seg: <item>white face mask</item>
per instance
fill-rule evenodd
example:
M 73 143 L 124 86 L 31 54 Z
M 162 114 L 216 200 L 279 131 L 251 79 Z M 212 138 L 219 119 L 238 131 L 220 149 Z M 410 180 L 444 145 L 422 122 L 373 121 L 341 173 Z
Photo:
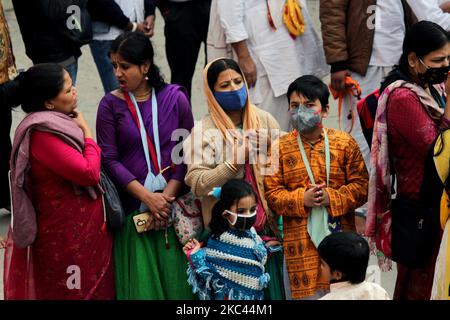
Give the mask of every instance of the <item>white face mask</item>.
M 236 229 L 243 230 L 247 230 L 251 228 L 254 224 L 256 222 L 256 218 L 257 210 L 255 209 L 254 211 L 250 211 L 250 215 L 244 214 L 240 214 L 232 212 L 233 211 L 226 210 L 224 211 L 235 217 L 234 222 L 230 221 L 230 224 L 236 227 Z

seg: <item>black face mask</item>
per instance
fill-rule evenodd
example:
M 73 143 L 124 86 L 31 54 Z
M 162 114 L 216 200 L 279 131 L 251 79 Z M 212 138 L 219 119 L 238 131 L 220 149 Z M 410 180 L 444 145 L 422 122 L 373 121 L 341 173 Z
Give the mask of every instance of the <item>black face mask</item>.
M 433 68 L 429 67 L 420 59 L 419 58 L 420 61 L 427 69 L 425 73 L 419 73 L 418 75 L 420 80 L 425 83 L 432 84 L 439 84 L 444 82 L 447 78 L 448 74 L 450 70 L 450 66 L 437 68 Z
M 236 218 L 234 222 L 234 223 L 229 222 L 238 230 L 242 231 L 249 230 L 256 222 L 256 218 L 257 216 L 256 211 L 250 215 L 239 214 L 226 210 L 227 212 Z
M 247 230 L 248 230 L 255 224 L 256 220 L 256 214 L 255 216 L 247 218 L 241 217 L 237 217 L 236 223 L 235 224 L 235 228 L 242 231 Z

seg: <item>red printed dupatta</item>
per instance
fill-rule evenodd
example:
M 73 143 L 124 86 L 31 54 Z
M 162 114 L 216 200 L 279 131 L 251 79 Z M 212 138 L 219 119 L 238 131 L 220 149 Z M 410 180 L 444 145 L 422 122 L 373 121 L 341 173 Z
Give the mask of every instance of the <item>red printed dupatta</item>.
M 261 196 L 259 193 L 258 188 L 251 164 L 246 163 L 244 169 L 244 179 L 251 185 L 257 196 L 257 210 L 256 221 L 254 225 L 253 225 L 256 231 L 259 232 L 263 230 L 266 222 L 266 214 L 264 210 L 264 207 L 261 200 Z

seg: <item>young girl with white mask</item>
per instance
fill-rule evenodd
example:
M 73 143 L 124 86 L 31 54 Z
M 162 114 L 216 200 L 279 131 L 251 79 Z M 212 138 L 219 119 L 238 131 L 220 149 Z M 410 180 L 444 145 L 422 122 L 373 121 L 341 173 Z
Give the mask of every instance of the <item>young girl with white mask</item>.
M 264 289 L 268 284 L 270 278 L 264 267 L 267 260 L 268 250 L 265 246 L 263 241 L 257 234 L 253 226 L 256 220 L 257 204 L 255 194 L 250 184 L 241 179 L 231 179 L 221 188 L 214 188 L 211 194 L 220 199 L 213 207 L 210 227 L 212 235 L 207 242 L 206 247 L 202 248 L 200 243 L 194 239 L 190 240 L 183 249 L 189 260 L 188 273 L 189 277 L 188 282 L 193 288 L 193 292 L 198 294 L 201 300 L 264 300 Z M 275 250 L 272 246 L 270 251 Z

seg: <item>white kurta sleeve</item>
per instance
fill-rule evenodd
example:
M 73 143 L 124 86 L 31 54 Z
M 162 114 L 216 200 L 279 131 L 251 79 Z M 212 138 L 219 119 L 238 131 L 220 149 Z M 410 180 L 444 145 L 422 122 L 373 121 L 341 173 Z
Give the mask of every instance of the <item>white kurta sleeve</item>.
M 226 39 L 227 44 L 239 42 L 248 38 L 248 34 L 244 24 L 245 0 L 217 0 L 218 12 L 220 19 L 221 24 L 225 31 Z
M 447 1 L 437 0 L 407 0 L 409 5 L 419 20 L 419 21 L 426 20 L 431 21 L 438 24 L 446 30 L 450 32 L 450 14 L 442 11 L 440 5 Z

